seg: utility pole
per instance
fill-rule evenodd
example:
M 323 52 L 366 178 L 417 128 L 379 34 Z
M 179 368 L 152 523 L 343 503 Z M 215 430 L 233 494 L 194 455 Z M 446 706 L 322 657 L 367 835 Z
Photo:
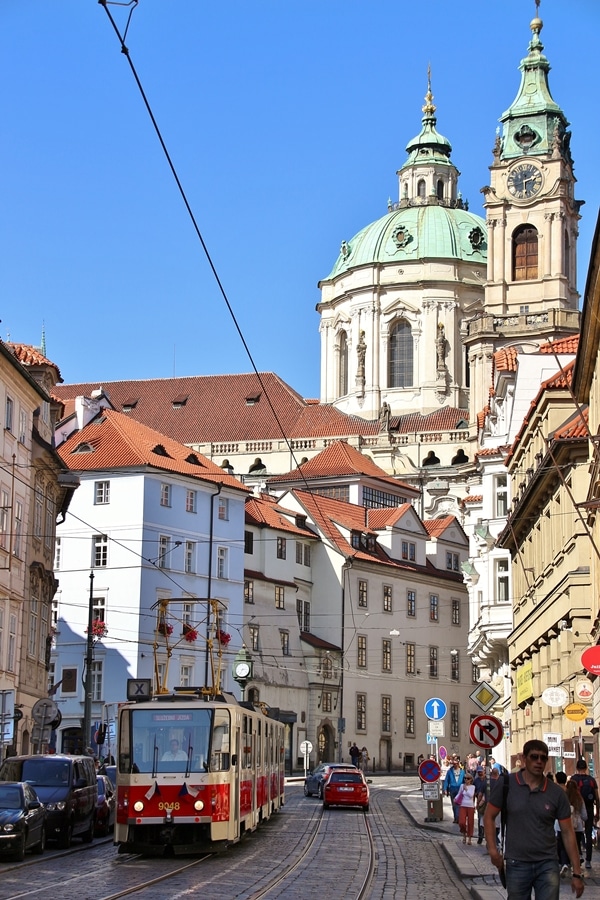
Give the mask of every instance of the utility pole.
M 84 685 L 84 709 L 82 735 L 83 745 L 82 752 L 85 752 L 90 740 L 92 708 L 92 677 L 93 655 L 93 614 L 94 610 L 93 603 L 93 590 L 94 574 L 92 570 L 90 573 L 90 583 L 88 609 L 88 623 L 87 632 L 86 663 Z

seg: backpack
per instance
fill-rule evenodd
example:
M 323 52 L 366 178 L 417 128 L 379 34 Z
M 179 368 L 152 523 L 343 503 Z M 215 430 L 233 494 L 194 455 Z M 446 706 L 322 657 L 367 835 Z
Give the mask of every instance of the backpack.
M 583 798 L 585 803 L 589 805 L 593 804 L 595 797 L 595 792 L 596 784 L 595 779 L 588 775 L 576 775 L 572 776 L 572 780 L 576 783 Z

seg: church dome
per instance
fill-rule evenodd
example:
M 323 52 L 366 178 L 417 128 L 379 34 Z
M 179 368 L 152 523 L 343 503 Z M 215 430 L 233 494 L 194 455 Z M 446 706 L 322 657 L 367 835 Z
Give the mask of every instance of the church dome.
M 431 201 L 425 205 L 412 205 L 410 201 L 365 227 L 349 241 L 342 243 L 340 254 L 327 280 L 335 278 L 341 274 L 361 266 L 376 264 L 403 263 L 428 259 L 451 259 L 483 264 L 487 263 L 487 233 L 485 220 L 463 208 L 445 206 L 434 198 L 427 198 Z

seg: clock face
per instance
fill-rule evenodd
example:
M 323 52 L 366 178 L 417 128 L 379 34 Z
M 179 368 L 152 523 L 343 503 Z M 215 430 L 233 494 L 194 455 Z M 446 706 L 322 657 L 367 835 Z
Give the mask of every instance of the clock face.
M 236 677 L 243 678 L 247 677 L 250 671 L 250 667 L 248 663 L 244 662 L 241 662 L 236 665 Z
M 507 185 L 510 192 L 516 199 L 527 199 L 537 194 L 541 188 L 543 181 L 541 172 L 533 163 L 523 163 L 516 166 L 508 175 Z

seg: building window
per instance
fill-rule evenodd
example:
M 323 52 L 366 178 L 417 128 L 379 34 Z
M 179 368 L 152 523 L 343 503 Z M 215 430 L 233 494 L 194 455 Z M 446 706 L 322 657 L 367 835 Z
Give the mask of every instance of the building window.
M 367 608 L 368 604 L 368 587 L 367 582 L 363 580 L 359 580 L 358 585 L 358 608 Z
M 9 617 L 8 647 L 7 660 L 7 671 L 15 673 L 16 669 L 16 652 L 17 630 L 17 616 L 12 613 Z
M 407 590 L 407 617 L 416 617 L 416 592 L 413 590 Z
M 405 735 L 415 735 L 415 700 L 411 698 L 405 698 Z
M 536 229 L 529 225 L 522 225 L 514 231 L 512 240 L 513 254 L 513 281 L 538 279 L 538 234 Z
M 223 497 L 219 497 L 218 508 L 218 520 L 229 520 L 229 500 Z
M 7 431 L 12 432 L 13 428 L 14 412 L 14 404 L 12 399 L 8 396 L 6 397 L 5 412 L 5 427 Z
M 19 417 L 19 434 L 18 439 L 20 443 L 25 444 L 28 429 L 27 426 L 28 419 L 27 414 L 25 410 L 21 410 Z
M 348 349 L 347 336 L 345 331 L 341 331 L 339 334 L 338 346 L 339 350 L 338 377 L 338 397 L 345 396 L 348 392 Z
M 62 548 L 61 543 L 61 537 L 56 537 L 55 545 L 54 569 L 59 570 L 61 566 L 61 552 Z
M 436 186 L 436 194 L 438 200 L 444 200 L 444 183 L 442 179 L 438 179 Z
M 35 657 L 37 652 L 38 630 L 38 621 L 39 603 L 38 598 L 32 595 L 30 598 L 29 607 L 29 624 L 28 647 L 28 654 Z
M 102 701 L 103 697 L 103 661 L 99 660 L 96 660 L 92 662 L 91 672 L 92 690 L 92 701 Z
M 56 516 L 55 515 L 55 510 L 54 499 L 50 489 L 48 487 L 46 498 L 45 528 L 44 533 L 44 542 L 46 548 L 51 549 L 54 541 L 55 525 Z
M 332 695 L 331 691 L 323 691 L 321 698 L 321 706 L 323 713 L 332 713 Z
M 179 685 L 184 688 L 189 688 L 192 684 L 192 666 L 183 664 L 180 667 L 180 674 Z
M 228 549 L 224 547 L 218 547 L 217 552 L 217 578 L 222 579 L 228 579 Z
M 452 598 L 451 602 L 452 606 L 451 609 L 452 625 L 460 625 L 460 598 Z
M 182 624 L 190 626 L 192 623 L 192 603 L 184 603 L 182 606 Z
M 94 596 L 92 599 L 92 605 L 93 609 L 92 614 L 94 620 L 98 620 L 102 622 L 106 621 L 106 596 Z
M 159 535 L 159 555 L 156 563 L 158 568 L 166 569 L 170 567 L 170 560 L 169 558 L 171 550 L 171 538 L 167 535 Z
M 473 684 L 478 684 L 480 680 L 480 668 L 476 664 L 472 664 L 472 674 L 471 676 Z
M 331 658 L 327 652 L 322 658 L 322 675 L 324 679 L 331 679 L 333 676 L 333 663 Z
M 508 558 L 499 558 L 494 561 L 496 592 L 496 602 L 509 602 L 509 562 Z
M 495 518 L 505 518 L 508 513 L 508 483 L 506 474 L 502 474 L 494 476 Z
M 357 666 L 360 668 L 367 668 L 367 640 L 366 636 L 362 635 L 358 635 L 357 640 Z
M 432 594 L 430 597 L 430 621 L 439 621 L 439 599 L 437 595 Z
M 44 503 L 43 487 L 41 481 L 36 478 L 36 484 L 34 494 L 34 513 L 33 534 L 35 538 L 40 539 L 42 534 L 43 507 Z
M 162 483 L 160 487 L 160 505 L 164 507 L 171 507 L 171 485 L 166 483 Z
M 381 731 L 385 733 L 391 733 L 391 697 L 387 696 L 381 696 Z
M 460 735 L 459 718 L 459 704 L 455 703 L 450 703 L 450 727 L 451 735 L 450 735 L 452 739 L 458 739 Z
M 23 506 L 21 502 L 17 500 L 15 503 L 14 536 L 13 549 L 13 555 L 19 559 L 21 556 L 21 544 L 23 520 Z
M 392 672 L 392 647 L 391 640 L 387 639 L 383 639 L 382 644 L 382 671 L 387 672 Z
M 185 571 L 188 574 L 193 574 L 195 571 L 195 556 L 196 544 L 192 541 L 185 541 L 185 557 L 184 561 Z
M 362 693 L 358 693 L 356 696 L 356 725 L 357 731 L 366 731 L 366 694 Z
M 93 548 L 92 557 L 92 566 L 96 568 L 108 566 L 108 539 L 107 535 L 94 535 L 92 539 Z
M 275 585 L 275 605 L 276 609 L 285 609 L 285 590 L 283 586 L 279 585 Z
M 404 541 L 403 539 L 401 546 L 401 555 L 403 560 L 416 561 L 416 545 L 414 542 Z
M 289 631 L 280 631 L 280 634 L 282 653 L 285 657 L 290 655 Z
M 451 680 L 456 681 L 460 681 L 460 655 L 458 650 L 451 650 Z
M 94 503 L 97 505 L 102 505 L 109 504 L 110 500 L 110 481 L 99 481 L 94 483 Z
M 197 491 L 190 489 L 186 489 L 186 503 L 185 508 L 188 513 L 197 513 Z
M 383 585 L 383 611 L 389 613 L 393 612 L 392 597 L 392 585 Z
M 420 179 L 417 184 L 417 194 L 418 198 L 423 199 L 426 197 L 426 184 L 424 179 Z
M 302 542 L 296 541 L 296 563 L 306 566 L 310 566 L 311 559 L 310 554 L 310 544 L 303 544 Z
M 304 600 L 297 598 L 296 603 L 296 608 L 299 626 L 300 630 L 306 632 L 310 632 L 310 601 Z
M 434 678 L 438 678 L 438 648 L 434 646 L 429 646 L 429 677 Z
M 259 651 L 259 625 L 249 625 L 250 643 L 251 650 L 255 652 Z
M 248 531 L 244 531 L 244 551 L 246 554 L 253 555 L 253 540 L 254 536 L 252 532 Z
M 254 604 L 254 584 L 252 580 L 244 580 L 244 603 Z
M 2 489 L 0 497 L 1 498 L 0 517 L 0 546 L 6 550 L 8 543 L 8 533 L 9 511 L 10 507 L 9 502 L 9 496 L 8 491 Z
M 406 644 L 406 673 L 410 675 L 416 674 L 416 644 L 410 642 Z
M 411 327 L 407 321 L 401 320 L 390 329 L 388 350 L 389 354 L 388 363 L 388 387 L 393 388 L 404 388 L 413 385 L 413 341 Z
M 286 538 L 282 537 L 277 537 L 277 559 L 286 559 L 286 542 L 287 544 Z
M 457 572 L 459 571 L 459 554 L 454 552 L 446 551 L 446 569 Z

